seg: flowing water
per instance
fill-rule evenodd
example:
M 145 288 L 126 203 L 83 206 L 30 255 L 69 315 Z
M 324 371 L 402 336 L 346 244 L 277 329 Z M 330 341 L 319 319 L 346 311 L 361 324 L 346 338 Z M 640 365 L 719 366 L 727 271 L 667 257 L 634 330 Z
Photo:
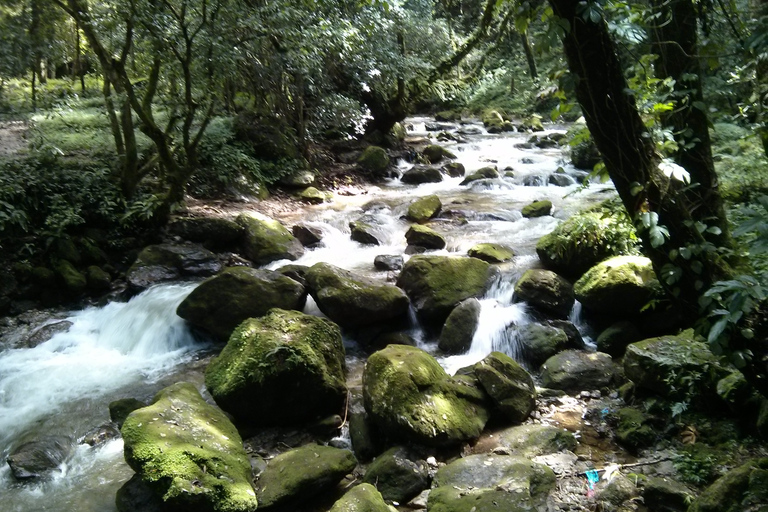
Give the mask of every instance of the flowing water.
M 535 242 L 561 221 L 583 207 L 601 201 L 614 189 L 609 185 L 593 185 L 582 191 L 576 181 L 582 175 L 563 160 L 562 150 L 515 147 L 529 138 L 524 134 L 487 135 L 478 124 L 480 134 L 464 136 L 468 141 L 448 145 L 469 173 L 487 165 L 514 169 L 514 177 L 480 181 L 463 187 L 460 178 L 447 178 L 439 183 L 416 186 L 402 184 L 397 177 L 358 196 L 337 196 L 332 203 L 307 207 L 282 219 L 287 225 L 300 220 L 323 231 L 323 243 L 293 263 L 306 265 L 324 261 L 380 279 L 392 279 L 388 273 L 375 270 L 373 260 L 379 254 L 403 255 L 406 246 L 405 233 L 410 225 L 403 218 L 410 203 L 420 197 L 437 193 L 443 204 L 444 218 L 432 224 L 449 241 L 446 249 L 431 253 L 460 256 L 478 242 L 502 243 L 515 249 L 517 255 L 512 262 L 501 265 L 501 276 L 482 300 L 480 324 L 468 354 L 440 359 L 449 372 L 480 360 L 492 350 L 501 350 L 516 357 L 516 341 L 507 326 L 531 321 L 523 304 L 512 304 L 513 284 L 524 270 L 536 265 Z M 175 313 L 176 306 L 192 290 L 194 284 L 156 286 L 127 303 L 112 303 L 101 309 L 90 309 L 71 315 L 72 328 L 35 348 L 9 349 L 0 354 L 0 455 L 4 459 L 13 448 L 26 441 L 53 434 L 64 434 L 76 439 L 108 419 L 107 404 L 126 395 L 146 399 L 163 386 L 175 380 L 205 345 L 194 338 Z M 4 464 L 0 470 L 0 511 L 46 511 L 113 512 L 115 492 L 132 474 L 122 458 L 122 442 L 115 439 L 95 449 L 82 444 L 52 478 L 41 483 L 17 484 Z M 380 246 L 364 246 L 350 239 L 349 221 L 361 219 L 375 226 Z M 555 207 L 551 216 L 523 219 L 520 209 L 534 200 L 550 199 Z M 573 183 L 563 187 L 547 185 L 549 177 L 561 166 Z M 428 350 L 435 351 L 434 341 L 426 338 L 414 322 L 414 336 Z M 412 119 L 411 136 L 426 136 L 424 119 Z M 305 312 L 321 314 L 310 299 Z M 359 376 L 352 376 L 350 386 L 359 387 Z M 457 215 L 467 219 L 467 223 L 449 220 Z M 278 268 L 288 261 L 270 263 L 269 268 Z M 401 161 L 399 169 L 404 172 L 411 165 Z M 356 368 L 362 367 L 363 358 L 355 357 Z M 354 346 L 354 340 L 344 340 L 348 346 Z

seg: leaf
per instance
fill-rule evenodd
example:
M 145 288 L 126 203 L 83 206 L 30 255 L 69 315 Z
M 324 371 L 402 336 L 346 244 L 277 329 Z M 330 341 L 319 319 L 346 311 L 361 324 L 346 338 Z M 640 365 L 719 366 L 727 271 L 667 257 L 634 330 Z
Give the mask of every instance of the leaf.
M 686 184 L 690 184 L 690 174 L 684 168 L 668 159 L 663 159 L 659 165 L 659 170 L 667 177 L 674 180 L 680 181 Z
M 724 331 L 728 323 L 728 317 L 724 316 L 716 322 L 712 326 L 708 335 L 708 342 L 714 345 Z
M 630 195 L 635 196 L 642 192 L 644 188 L 644 186 L 638 182 L 632 182 L 630 185 Z

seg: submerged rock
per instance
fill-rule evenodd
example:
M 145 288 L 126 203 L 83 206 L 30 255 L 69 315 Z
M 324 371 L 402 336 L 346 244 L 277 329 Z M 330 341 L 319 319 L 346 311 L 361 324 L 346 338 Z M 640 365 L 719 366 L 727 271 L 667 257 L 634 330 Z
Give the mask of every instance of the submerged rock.
M 445 248 L 446 244 L 446 241 L 444 237 L 436 231 L 426 226 L 415 224 L 408 229 L 405 235 L 408 245 L 422 247 L 429 250 L 437 250 Z
M 541 201 L 536 201 L 524 207 L 521 211 L 523 218 L 532 218 L 545 216 L 550 215 L 553 206 L 550 200 L 543 200 Z
M 256 213 L 243 213 L 236 218 L 236 222 L 245 229 L 243 245 L 244 255 L 256 265 L 264 265 L 274 261 L 283 259 L 296 260 L 305 252 L 301 243 L 278 221 Z
M 576 299 L 580 301 L 585 309 L 598 313 L 617 316 L 626 318 L 638 315 L 641 308 L 647 304 L 654 296 L 660 292 L 660 286 L 653 270 L 651 262 L 648 258 L 637 256 L 617 256 L 604 261 L 588 270 L 574 285 L 574 292 Z
M 441 167 L 440 171 L 454 178 L 459 177 L 463 177 L 465 174 L 465 166 L 458 162 L 449 162 Z
M 14 449 L 7 458 L 7 462 L 14 477 L 18 480 L 28 480 L 44 477 L 59 469 L 59 466 L 69 459 L 73 451 L 73 440 L 67 436 L 50 436 L 41 439 L 25 443 Z
M 488 166 L 479 169 L 466 176 L 464 180 L 461 183 L 461 185 L 467 185 L 475 181 L 483 179 L 495 179 L 500 177 L 500 174 L 495 166 Z
M 257 425 L 273 425 L 296 424 L 337 413 L 343 407 L 347 393 L 345 378 L 345 354 L 339 329 L 331 321 L 299 312 L 273 309 L 263 318 L 246 320 L 234 332 L 221 354 L 210 363 L 206 370 L 206 386 L 217 403 L 238 420 Z

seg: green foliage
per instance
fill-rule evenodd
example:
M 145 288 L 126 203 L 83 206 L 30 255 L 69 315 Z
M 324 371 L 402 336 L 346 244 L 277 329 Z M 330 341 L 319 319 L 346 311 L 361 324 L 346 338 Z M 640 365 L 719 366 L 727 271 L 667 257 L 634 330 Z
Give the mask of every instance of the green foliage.
M 679 456 L 674 462 L 674 465 L 682 482 L 701 487 L 710 483 L 720 476 L 719 469 L 721 462 L 720 457 L 713 451 L 708 449 L 702 445 L 690 445 Z

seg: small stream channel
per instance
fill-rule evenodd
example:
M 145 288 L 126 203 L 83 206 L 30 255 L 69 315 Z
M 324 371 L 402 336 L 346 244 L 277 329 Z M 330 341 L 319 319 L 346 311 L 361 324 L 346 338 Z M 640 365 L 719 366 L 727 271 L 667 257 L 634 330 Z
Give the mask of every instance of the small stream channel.
M 512 262 L 501 265 L 502 277 L 482 300 L 481 322 L 468 354 L 440 359 L 449 372 L 480 360 L 492 350 L 501 350 L 516 357 L 515 341 L 503 335 L 505 325 L 529 322 L 524 305 L 511 303 L 514 283 L 524 270 L 536 265 L 535 242 L 569 215 L 614 194 L 611 184 L 594 184 L 582 191 L 576 179 L 582 175 L 565 161 L 561 148 L 520 147 L 531 135 L 514 133 L 488 135 L 480 124 L 474 123 L 464 136 L 465 142 L 447 144 L 469 173 L 487 165 L 514 169 L 514 176 L 460 185 L 462 178 L 446 178 L 443 182 L 416 186 L 402 184 L 396 177 L 357 196 L 336 196 L 332 202 L 295 211 L 280 219 L 288 226 L 300 220 L 323 231 L 323 244 L 293 263 L 303 265 L 326 262 L 384 280 L 392 277 L 373 268 L 374 257 L 381 254 L 404 255 L 408 223 L 402 219 L 409 204 L 419 197 L 436 194 L 441 198 L 445 220 L 432 224 L 448 241 L 447 248 L 433 253 L 460 256 L 476 243 L 491 242 L 508 245 L 518 253 Z M 210 345 L 192 335 L 174 309 L 196 285 L 188 283 L 156 286 L 126 303 L 111 303 L 102 309 L 90 309 L 71 314 L 72 328 L 33 348 L 7 349 L 0 353 L 0 457 L 4 460 L 17 445 L 47 435 L 66 435 L 76 439 L 108 420 L 108 402 L 127 396 L 148 400 L 158 389 L 178 380 L 192 380 L 202 386 L 202 358 Z M 96 448 L 77 444 L 72 457 L 52 479 L 39 483 L 16 483 L 5 463 L 0 468 L 0 510 L 11 512 L 54 511 L 113 512 L 115 491 L 133 474 L 123 460 L 121 440 L 114 440 Z M 365 246 L 351 240 L 348 224 L 364 215 L 376 225 L 383 245 Z M 521 207 L 539 199 L 548 199 L 555 205 L 551 216 L 527 219 L 520 214 Z M 573 179 L 569 186 L 548 186 L 549 176 L 560 167 Z M 427 351 L 436 352 L 435 343 L 414 324 L 413 335 Z M 358 387 L 363 360 L 359 358 L 351 361 L 350 387 Z M 412 138 L 426 137 L 425 118 L 410 119 Z M 451 214 L 465 216 L 467 223 L 450 221 Z M 320 314 L 310 299 L 305 312 Z M 289 262 L 280 260 L 267 266 L 273 270 Z M 405 171 L 410 165 L 401 161 L 399 169 Z M 347 339 L 344 343 L 354 347 L 355 340 Z M 543 133 L 564 130 L 564 126 Z

